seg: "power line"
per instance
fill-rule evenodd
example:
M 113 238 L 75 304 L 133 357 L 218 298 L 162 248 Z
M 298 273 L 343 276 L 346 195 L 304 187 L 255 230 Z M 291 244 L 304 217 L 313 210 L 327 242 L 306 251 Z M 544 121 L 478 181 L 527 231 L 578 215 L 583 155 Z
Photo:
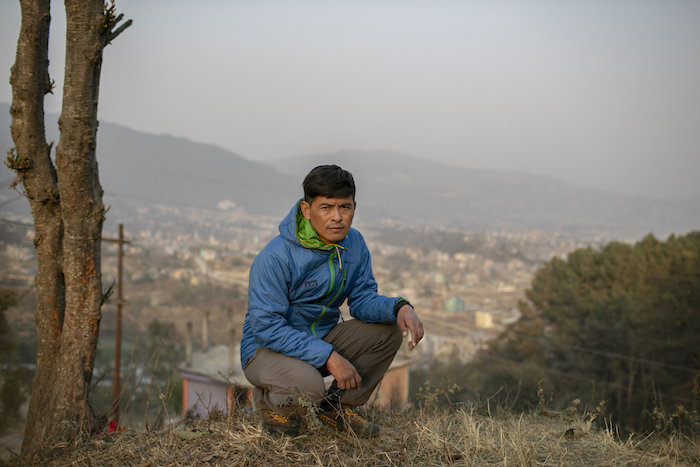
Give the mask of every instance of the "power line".
M 18 302 L 22 300 L 35 286 L 35 284 L 33 284 L 15 299 Z
M 168 175 L 174 177 L 182 178 L 188 182 L 195 184 L 201 183 L 205 187 L 209 184 L 215 184 L 227 186 L 231 186 L 231 181 L 227 179 L 221 179 L 198 175 L 160 168 L 155 168 L 133 164 L 124 163 L 123 166 L 138 170 L 140 172 L 151 172 Z M 244 188 L 250 193 L 263 191 L 266 193 L 273 193 L 278 195 L 289 196 L 290 192 L 284 191 L 274 184 L 262 184 L 257 182 L 255 178 L 247 180 L 237 180 L 236 185 Z M 113 194 L 122 197 L 128 197 L 136 199 L 141 199 L 167 205 L 174 205 L 178 207 L 186 206 L 199 208 L 198 206 L 194 206 L 180 202 L 158 201 L 151 198 L 137 195 L 124 195 L 115 193 Z M 393 212 L 403 215 L 412 215 L 411 209 L 397 209 Z M 107 192 L 104 194 L 111 194 Z
M 16 178 L 13 176 L 6 179 L 2 179 L 4 180 L 0 181 L 0 185 L 4 185 L 4 184 L 12 181 Z
M 528 367 L 566 378 L 581 381 L 588 381 L 615 389 L 621 389 L 625 391 L 629 390 L 634 393 L 646 395 L 650 394 L 650 390 L 631 389 L 624 385 L 592 377 L 585 377 L 571 374 L 557 370 L 548 367 L 540 366 L 530 362 L 522 362 L 504 357 L 500 356 L 482 354 L 480 358 L 487 360 L 508 362 L 519 366 Z M 686 398 L 670 395 L 663 393 L 664 398 L 691 404 L 696 401 Z
M 106 191 L 104 198 L 111 197 L 151 202 L 151 203 L 180 208 L 189 208 L 201 210 L 218 211 L 216 208 L 199 206 L 185 202 L 179 202 L 165 199 L 161 200 L 146 196 Z
M 189 182 L 203 182 L 207 184 L 217 184 L 227 186 L 231 185 L 230 179 L 220 179 L 199 175 L 160 168 L 155 168 L 126 163 L 122 166 L 130 167 L 141 172 L 151 172 L 168 175 L 181 178 Z M 289 193 L 279 189 L 274 185 L 264 185 L 259 183 L 253 178 L 249 180 L 238 180 L 236 183 L 237 186 L 241 186 L 254 191 L 264 191 L 284 195 L 288 195 Z
M 559 346 L 568 348 L 579 351 L 617 359 L 630 361 L 663 367 L 675 370 L 693 373 L 699 373 L 700 369 L 681 366 L 666 363 L 644 358 L 617 353 L 565 343 L 548 337 L 547 340 Z M 540 337 L 515 330 L 511 330 L 511 332 L 520 336 L 521 338 L 539 342 L 541 339 Z
M 694 373 L 700 373 L 700 369 L 665 363 L 640 357 L 626 355 L 597 349 L 570 344 L 559 341 L 555 339 L 547 338 L 558 346 L 566 347 L 571 349 L 612 358 L 659 366 L 679 371 Z M 513 333 L 521 336 L 522 338 L 534 341 L 540 341 L 539 337 L 534 335 L 528 334 L 521 331 L 512 330 Z
M 0 207 L 2 207 L 13 202 L 22 198 L 24 197 L 21 195 L 20 195 L 16 197 L 6 201 L 2 203 L 0 203 Z
M 0 217 L 0 222 L 17 225 L 23 226 L 34 227 L 34 225 L 32 224 L 15 221 L 9 219 L 1 218 Z

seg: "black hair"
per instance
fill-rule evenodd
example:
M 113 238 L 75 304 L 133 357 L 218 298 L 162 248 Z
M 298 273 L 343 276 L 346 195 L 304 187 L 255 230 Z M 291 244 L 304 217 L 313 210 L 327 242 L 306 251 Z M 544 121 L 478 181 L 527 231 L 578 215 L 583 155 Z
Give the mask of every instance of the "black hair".
M 352 174 L 336 165 L 320 165 L 311 170 L 305 178 L 303 182 L 304 198 L 307 203 L 311 204 L 314 198 L 318 196 L 333 198 L 345 198 L 350 197 L 355 198 L 355 186 Z

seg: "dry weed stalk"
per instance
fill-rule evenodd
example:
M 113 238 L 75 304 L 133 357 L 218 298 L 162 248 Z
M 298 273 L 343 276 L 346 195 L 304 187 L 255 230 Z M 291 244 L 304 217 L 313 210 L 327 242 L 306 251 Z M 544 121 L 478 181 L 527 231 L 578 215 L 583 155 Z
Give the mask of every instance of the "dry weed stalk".
M 350 436 L 341 437 L 329 428 L 304 428 L 298 437 L 272 435 L 262 430 L 255 413 L 235 408 L 233 412 L 179 424 L 176 431 L 172 425 L 165 430 L 128 431 L 97 440 L 85 440 L 78 443 L 74 452 L 72 443 L 48 454 L 37 464 L 44 465 L 202 465 L 296 465 L 435 466 L 452 465 L 481 466 L 542 465 L 546 466 L 631 465 L 688 465 L 698 461 L 697 444 L 686 438 L 672 437 L 663 445 L 652 440 L 631 438 L 620 441 L 612 429 L 600 430 L 587 423 L 591 417 L 584 414 L 571 418 L 564 414 L 554 417 L 537 414 L 509 415 L 481 415 L 474 410 L 461 407 L 455 411 L 416 411 L 380 413 L 377 421 L 386 428 L 378 438 L 359 440 Z M 574 436 L 566 436 L 573 429 Z

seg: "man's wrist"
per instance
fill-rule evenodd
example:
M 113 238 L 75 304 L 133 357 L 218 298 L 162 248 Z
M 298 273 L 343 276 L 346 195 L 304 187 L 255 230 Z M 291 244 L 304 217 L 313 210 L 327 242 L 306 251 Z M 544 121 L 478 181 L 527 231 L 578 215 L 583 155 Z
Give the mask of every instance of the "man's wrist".
M 412 304 L 406 299 L 405 298 L 401 298 L 395 302 L 393 310 L 395 316 L 398 316 L 398 314 L 401 308 L 405 305 L 407 305 L 413 308 Z

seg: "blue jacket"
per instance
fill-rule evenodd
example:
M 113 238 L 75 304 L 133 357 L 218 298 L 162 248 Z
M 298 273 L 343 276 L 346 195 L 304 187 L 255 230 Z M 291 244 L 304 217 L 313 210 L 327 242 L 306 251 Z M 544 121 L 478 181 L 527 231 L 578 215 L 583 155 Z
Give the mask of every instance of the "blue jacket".
M 386 297 L 378 294 L 371 266 L 371 257 L 362 235 L 352 227 L 337 247 L 326 245 L 315 247 L 301 246 L 297 231 L 311 228 L 299 211 L 298 202 L 279 225 L 279 235 L 270 241 L 257 256 L 251 267 L 249 279 L 248 307 L 243 329 L 241 345 L 241 362 L 244 367 L 259 347 L 264 347 L 279 353 L 305 361 L 317 368 L 324 365 L 333 349 L 332 345 L 322 340 L 338 322 L 340 315 L 339 307 L 347 298 L 351 316 L 366 322 L 395 323 L 394 306 L 402 297 Z

